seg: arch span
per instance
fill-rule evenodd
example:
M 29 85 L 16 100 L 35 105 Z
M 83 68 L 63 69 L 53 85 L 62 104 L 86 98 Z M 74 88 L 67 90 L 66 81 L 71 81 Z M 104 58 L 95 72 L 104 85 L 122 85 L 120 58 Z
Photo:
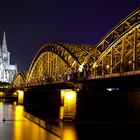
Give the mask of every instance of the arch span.
M 84 59 L 89 53 L 92 47 L 93 46 L 87 45 L 78 45 L 62 43 L 54 43 L 52 44 L 45 44 L 38 52 L 35 56 L 31 64 L 27 75 L 26 82 L 30 84 L 34 83 L 33 84 L 41 82 L 41 84 L 45 82 L 56 81 L 60 81 L 64 80 L 64 79 L 68 73 L 70 73 L 77 72 Z
M 140 69 L 140 54 L 139 56 L 140 50 L 140 8 L 137 9 L 137 10 L 133 12 L 128 16 L 124 19 L 109 32 L 96 46 L 85 59 L 83 63 L 84 64 L 89 63 L 89 59 L 92 57 L 94 61 L 92 64 L 92 70 L 93 70 L 92 74 L 93 76 L 100 75 L 111 74 L 123 72 L 128 71 L 135 71 Z
M 21 87 L 25 85 L 26 83 L 26 74 L 23 72 L 18 72 L 16 75 L 14 80 L 13 81 L 12 85 L 14 88 L 17 87 Z

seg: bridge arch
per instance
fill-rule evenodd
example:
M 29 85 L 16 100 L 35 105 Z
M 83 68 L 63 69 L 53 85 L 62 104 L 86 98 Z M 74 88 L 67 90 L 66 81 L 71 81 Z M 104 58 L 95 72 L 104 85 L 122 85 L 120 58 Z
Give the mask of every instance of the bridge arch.
M 84 66 L 87 63 L 89 63 L 89 59 L 92 57 L 93 58 L 92 69 L 93 70 L 92 77 L 101 75 L 118 73 L 130 71 L 135 71 L 140 69 L 140 8 L 137 9 L 137 10 L 133 12 L 128 16 L 124 19 L 109 32 L 96 46 L 85 59 L 83 63 Z
M 16 75 L 14 80 L 13 81 L 12 85 L 14 88 L 17 87 L 21 87 L 25 85 L 26 85 L 26 74 L 23 72 L 18 72 Z
M 84 59 L 89 53 L 91 49 L 91 46 L 89 45 L 79 45 L 60 43 L 55 43 L 51 44 L 46 44 L 38 51 L 33 60 L 31 64 L 27 75 L 26 82 L 29 84 L 33 84 L 41 82 L 41 84 L 46 82 L 55 81 L 60 81 L 64 80 L 64 77 L 66 77 L 68 73 L 77 72 Z

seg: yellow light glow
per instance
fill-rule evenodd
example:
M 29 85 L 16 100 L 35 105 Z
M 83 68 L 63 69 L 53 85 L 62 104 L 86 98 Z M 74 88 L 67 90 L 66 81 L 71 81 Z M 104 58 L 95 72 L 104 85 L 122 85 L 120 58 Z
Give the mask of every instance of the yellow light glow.
M 16 91 L 18 92 L 18 104 L 23 104 L 24 95 L 24 91 L 20 90 Z
M 98 66 L 97 65 L 95 62 L 93 65 L 93 69 L 94 69 Z
M 82 72 L 83 70 L 83 65 L 82 63 L 79 67 L 79 70 L 77 71 Z
M 110 66 L 108 65 L 106 65 L 106 67 L 108 70 Z
M 74 126 L 64 126 L 63 135 L 63 139 L 66 140 L 77 140 L 77 136 L 76 131 Z
M 15 138 L 16 140 L 20 140 L 23 135 L 23 124 L 21 123 L 14 123 L 13 129 L 14 135 L 15 133 Z M 14 113 L 15 111 L 14 116 L 14 120 L 22 120 L 23 118 L 23 113 L 24 109 L 23 106 L 18 106 L 20 105 L 16 106 L 15 107 Z
M 67 100 L 71 100 L 75 97 L 74 96 L 73 92 L 66 92 L 65 97 Z
M 16 96 L 17 96 L 17 92 L 14 92 L 13 95 Z
M 3 96 L 5 94 L 2 92 L 0 92 L 0 96 Z
M 73 119 L 75 119 L 76 111 L 76 94 L 77 96 L 76 91 L 73 91 L 72 89 L 69 89 L 65 90 L 61 90 L 61 102 L 63 102 L 63 113 L 62 112 L 60 113 L 63 114 L 63 116 L 63 117 L 62 116 L 62 114 L 61 116 L 61 119 L 64 117 L 64 118 L 69 119 L 75 120 Z

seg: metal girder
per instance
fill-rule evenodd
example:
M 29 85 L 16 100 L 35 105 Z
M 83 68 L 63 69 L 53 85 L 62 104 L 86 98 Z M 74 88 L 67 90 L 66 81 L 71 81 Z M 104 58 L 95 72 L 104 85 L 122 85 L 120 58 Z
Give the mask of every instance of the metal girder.
M 14 88 L 18 87 L 25 86 L 26 82 L 26 74 L 23 72 L 18 72 L 16 75 L 14 80 L 13 81 L 12 85 Z
M 30 66 L 27 77 L 26 82 L 29 84 L 38 84 L 38 83 L 42 84 L 42 82 L 46 84 L 47 80 L 60 81 L 64 80 L 65 75 L 69 72 L 67 71 L 76 72 L 77 72 L 79 67 L 83 61 L 86 56 L 89 55 L 90 49 L 91 51 L 92 46 L 88 45 L 79 45 L 69 44 L 59 43 L 56 43 L 52 44 L 47 44 L 42 47 L 38 52 L 34 58 Z
M 85 59 L 88 64 L 87 59 L 90 59 L 90 57 L 94 58 L 94 61 L 92 65 L 94 72 L 92 75 L 93 77 L 95 76 L 115 73 L 120 72 L 136 70 L 139 68 L 138 65 L 139 54 L 138 54 L 140 51 L 140 46 L 138 45 L 140 40 L 140 8 L 139 8 L 123 20 L 108 33 L 96 46 L 91 52 Z

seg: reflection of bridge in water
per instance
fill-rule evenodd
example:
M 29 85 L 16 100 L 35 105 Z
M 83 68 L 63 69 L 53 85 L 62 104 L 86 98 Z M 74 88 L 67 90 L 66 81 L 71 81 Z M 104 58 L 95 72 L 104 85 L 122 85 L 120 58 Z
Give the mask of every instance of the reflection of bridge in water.
M 48 101 L 50 99 L 57 100 L 53 97 L 49 97 L 46 95 L 44 95 L 46 91 L 49 92 L 53 90 L 58 90 L 62 93 L 60 94 L 61 100 L 60 106 L 64 105 L 63 112 L 63 117 L 73 117 L 72 110 L 74 109 L 76 112 L 76 107 L 73 106 L 73 104 L 67 105 L 69 101 L 65 102 L 74 96 L 74 104 L 76 104 L 78 95 L 75 93 L 85 86 L 87 90 L 90 86 L 99 88 L 99 84 L 105 85 L 103 81 L 101 83 L 97 84 L 98 79 L 111 78 L 121 79 L 120 77 L 136 77 L 132 79 L 133 83 L 137 78 L 135 75 L 140 75 L 140 9 L 138 9 L 132 13 L 124 19 L 117 25 L 96 45 L 79 45 L 73 44 L 59 43 L 45 44 L 38 52 L 35 56 L 33 60 L 27 73 L 21 72 L 17 74 L 13 83 L 12 88 L 23 90 L 26 93 L 30 92 L 35 93 L 30 95 L 35 100 L 40 97 L 37 93 L 41 92 L 40 96 L 47 98 Z M 109 90 L 113 90 L 108 88 L 109 84 L 110 84 L 115 80 L 111 80 L 106 87 Z M 118 86 L 116 80 L 112 86 Z M 119 83 L 125 84 L 126 80 L 123 80 Z M 52 103 L 50 103 L 52 108 L 54 107 Z M 120 87 L 116 87 L 117 91 Z M 21 91 L 18 90 L 19 95 Z M 131 82 L 130 78 L 128 81 Z M 31 104 L 36 103 L 35 101 Z M 64 100 L 62 104 L 62 99 Z M 104 88 L 102 85 L 102 89 Z M 37 95 L 37 97 L 33 96 Z M 30 102 L 28 99 L 28 103 Z M 68 116 L 66 114 L 70 114 Z

